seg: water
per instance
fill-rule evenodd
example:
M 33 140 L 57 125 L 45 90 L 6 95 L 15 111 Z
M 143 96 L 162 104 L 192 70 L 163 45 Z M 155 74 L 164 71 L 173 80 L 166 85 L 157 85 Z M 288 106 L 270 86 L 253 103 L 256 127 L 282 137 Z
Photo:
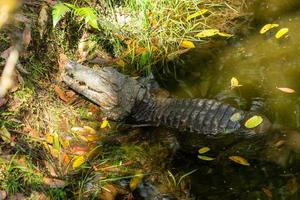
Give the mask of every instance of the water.
M 249 5 L 250 11 L 254 13 L 255 28 L 252 33 L 242 38 L 233 38 L 214 49 L 197 49 L 192 51 L 185 58 L 185 64 L 178 66 L 176 78 L 162 83 L 175 96 L 186 97 L 215 98 L 229 103 L 244 110 L 248 110 L 255 104 L 261 105 L 258 109 L 271 119 L 274 125 L 280 127 L 280 131 L 272 135 L 265 141 L 238 141 L 223 148 L 215 149 L 210 154 L 217 157 L 217 161 L 211 162 L 198 160 L 195 154 L 191 163 L 191 158 L 183 156 L 174 161 L 174 165 L 185 170 L 196 168 L 200 169 L 191 177 L 192 193 L 200 200 L 211 199 L 290 199 L 295 200 L 300 199 L 299 185 L 300 181 L 299 157 L 300 153 L 300 39 L 300 1 L 290 0 L 284 1 L 272 0 L 266 1 L 251 1 Z M 231 155 L 239 155 L 248 159 L 251 165 L 247 167 L 230 162 L 227 157 Z M 278 23 L 280 27 L 263 35 L 259 34 L 259 30 L 265 23 Z M 281 28 L 289 28 L 288 38 L 277 39 L 273 36 Z M 230 89 L 230 81 L 231 77 L 236 77 L 243 86 L 235 89 Z M 294 89 L 297 93 L 289 94 L 280 91 L 275 87 L 286 87 Z M 285 144 L 280 146 L 280 142 Z

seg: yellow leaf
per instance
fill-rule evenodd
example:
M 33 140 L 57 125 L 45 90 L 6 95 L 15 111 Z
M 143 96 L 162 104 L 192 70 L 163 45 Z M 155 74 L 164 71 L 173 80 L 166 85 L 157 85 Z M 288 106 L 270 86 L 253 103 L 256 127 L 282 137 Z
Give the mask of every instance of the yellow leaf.
M 211 161 L 215 159 L 215 158 L 210 157 L 201 155 L 198 155 L 198 158 L 202 160 L 209 161 Z
M 181 47 L 186 48 L 195 48 L 195 46 L 193 42 L 185 40 L 183 40 L 180 44 Z
M 197 17 L 204 14 L 208 12 L 208 9 L 203 9 L 199 10 L 199 11 L 188 16 L 187 17 L 186 21 L 187 19 L 187 21 Z
M 211 150 L 210 149 L 209 147 L 203 147 L 199 149 L 198 152 L 199 154 L 203 154 Z
M 259 125 L 263 122 L 263 118 L 261 116 L 255 115 L 254 115 L 245 122 L 245 127 L 250 129 L 253 128 L 257 127 Z
M 121 59 L 120 58 L 117 62 L 116 60 L 116 64 L 122 67 L 125 67 L 126 63 Z
M 227 38 L 234 36 L 231 34 L 220 32 L 219 32 L 218 35 L 224 37 L 229 37 Z
M 277 40 L 278 39 L 279 39 L 288 33 L 289 29 L 287 28 L 283 28 L 281 29 L 277 32 L 275 36 Z
M 59 138 L 57 133 L 54 133 L 53 136 L 53 145 L 55 149 L 59 151 L 60 149 L 60 145 Z
M 276 86 L 277 89 L 283 92 L 288 93 L 295 93 L 295 90 L 291 89 L 291 88 L 277 87 Z
M 92 128 L 88 126 L 83 126 L 83 127 L 87 133 L 94 134 L 96 134 L 96 131 Z
M 110 126 L 108 121 L 107 120 L 103 120 L 100 127 L 102 129 L 107 127 L 108 126 L 109 127 Z
M 208 30 L 204 30 L 195 35 L 195 37 L 203 38 L 208 37 L 214 36 L 218 34 L 219 34 L 219 30 L 217 29 L 206 29 Z
M 244 158 L 239 156 L 229 156 L 229 159 L 232 161 L 241 165 L 250 166 L 249 162 Z
M 142 173 L 141 175 L 142 171 L 143 170 L 138 170 L 136 174 L 134 176 L 130 181 L 130 187 L 131 191 L 135 190 L 139 184 L 142 180 L 144 176 Z
M 84 156 L 76 156 L 73 162 L 72 166 L 74 169 L 77 168 L 83 164 L 86 160 Z
M 240 86 L 238 79 L 234 77 L 232 77 L 230 83 L 231 83 L 231 87 L 230 85 L 231 89 L 242 86 L 241 84 Z
M 230 118 L 230 119 L 232 122 L 236 122 L 240 120 L 241 118 L 241 113 L 237 112 L 238 113 L 234 113 Z
M 263 26 L 260 31 L 260 34 L 264 34 L 265 33 L 271 29 L 279 26 L 279 24 L 267 24 Z

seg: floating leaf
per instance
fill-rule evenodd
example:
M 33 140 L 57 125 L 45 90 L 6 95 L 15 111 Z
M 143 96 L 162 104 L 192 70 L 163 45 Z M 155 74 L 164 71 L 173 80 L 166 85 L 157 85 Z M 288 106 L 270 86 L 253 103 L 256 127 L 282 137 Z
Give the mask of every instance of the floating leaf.
M 107 120 L 103 120 L 100 127 L 102 129 L 107 127 L 108 125 L 109 127 L 109 122 Z
M 291 89 L 292 88 L 280 87 L 276 87 L 277 89 L 283 92 L 288 93 L 295 93 L 295 90 Z
M 219 31 L 218 35 L 223 37 L 227 37 L 230 38 L 228 37 L 233 37 L 234 35 L 226 33 L 220 32 Z
M 203 154 L 211 150 L 210 149 L 209 147 L 203 147 L 199 149 L 198 152 L 199 154 Z
M 241 87 L 243 85 L 240 85 L 238 79 L 234 77 L 232 77 L 230 83 L 231 83 L 231 87 L 230 85 L 231 89 L 238 87 Z
M 263 118 L 261 116 L 255 115 L 254 115 L 245 122 L 245 127 L 250 129 L 253 128 L 257 127 L 259 125 L 263 122 Z
M 236 112 L 238 113 L 234 113 L 230 118 L 230 119 L 232 122 L 236 122 L 242 119 L 240 118 L 242 117 L 240 112 Z
M 195 48 L 195 46 L 193 42 L 185 40 L 183 40 L 180 44 L 181 47 L 186 48 Z
M 211 161 L 215 159 L 216 158 L 213 158 L 208 156 L 198 155 L 198 157 L 199 159 L 207 161 Z
M 281 29 L 276 33 L 275 38 L 278 39 L 279 39 L 288 33 L 289 29 L 287 28 L 283 28 Z
M 188 16 L 187 17 L 186 21 L 187 19 L 187 21 L 197 17 L 204 14 L 208 12 L 208 9 L 204 9 L 206 8 L 199 10 L 199 11 Z
M 76 156 L 73 162 L 72 166 L 74 169 L 77 168 L 83 164 L 86 160 L 84 156 Z
M 263 26 L 260 31 L 260 34 L 264 34 L 265 33 L 271 29 L 279 26 L 279 24 L 267 24 Z
M 241 165 L 250 166 L 249 162 L 244 158 L 239 156 L 229 156 L 229 159 L 232 161 Z
M 206 29 L 208 30 L 204 30 L 195 35 L 195 37 L 203 38 L 208 37 L 214 36 L 218 34 L 219 34 L 219 30 L 217 29 Z

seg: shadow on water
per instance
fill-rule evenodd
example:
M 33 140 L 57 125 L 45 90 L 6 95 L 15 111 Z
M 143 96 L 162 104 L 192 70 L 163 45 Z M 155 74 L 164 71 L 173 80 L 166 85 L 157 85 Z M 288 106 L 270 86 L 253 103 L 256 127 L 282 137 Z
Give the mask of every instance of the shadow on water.
M 199 199 L 266 199 L 290 199 L 295 200 L 300 199 L 299 183 L 300 179 L 300 130 L 300 32 L 300 1 L 290 0 L 285 1 L 273 0 L 251 1 L 248 6 L 253 9 L 256 29 L 249 35 L 243 38 L 232 38 L 224 45 L 213 50 L 209 49 L 196 49 L 192 51 L 185 58 L 185 63 L 178 67 L 176 78 L 170 81 L 161 83 L 175 96 L 185 97 L 215 98 L 245 110 L 249 110 L 254 106 L 270 118 L 275 127 L 280 127 L 276 132 L 261 141 L 262 145 L 256 145 L 254 141 L 239 141 L 226 147 L 212 150 L 211 152 L 217 159 L 212 162 L 200 160 L 194 155 L 194 162 L 190 162 L 191 156 L 179 155 L 174 161 L 174 166 L 185 169 L 200 169 L 191 177 L 192 192 Z M 247 167 L 228 161 L 229 155 L 239 155 L 248 159 L 251 165 Z M 278 23 L 280 26 L 264 35 L 259 34 L 260 28 L 267 23 Z M 275 39 L 275 34 L 281 28 L 289 28 L 288 38 Z M 235 89 L 230 89 L 230 81 L 231 77 L 236 77 L 243 86 Z M 292 94 L 284 93 L 275 87 L 285 87 L 294 89 L 296 92 Z M 203 145 L 209 146 L 209 142 Z

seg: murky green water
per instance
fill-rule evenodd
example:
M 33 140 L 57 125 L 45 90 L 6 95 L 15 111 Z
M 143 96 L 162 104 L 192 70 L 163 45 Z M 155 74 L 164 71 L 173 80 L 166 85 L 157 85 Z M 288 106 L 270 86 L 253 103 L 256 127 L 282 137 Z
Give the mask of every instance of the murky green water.
M 300 199 L 299 185 L 300 181 L 300 164 L 299 160 L 300 154 L 300 35 L 300 1 L 294 0 L 280 1 L 274 0 L 266 1 L 253 1 L 249 3 L 250 11 L 255 14 L 254 28 L 251 34 L 242 38 L 232 38 L 224 45 L 216 49 L 197 49 L 190 52 L 185 59 L 185 64 L 178 66 L 176 78 L 164 84 L 174 95 L 184 97 L 198 97 L 218 99 L 245 110 L 249 110 L 254 105 L 270 119 L 274 125 L 280 127 L 279 131 L 264 141 L 239 141 L 227 147 L 213 150 L 210 155 L 218 158 L 216 162 L 199 161 L 195 155 L 195 162 L 187 166 L 184 156 L 177 159 L 174 164 L 185 169 L 200 169 L 192 176 L 192 191 L 198 199 L 276 199 Z M 227 157 L 231 155 L 239 155 L 249 160 L 251 165 L 247 167 L 230 162 Z M 278 23 L 280 27 L 271 31 L 264 35 L 259 34 L 260 28 L 267 23 Z M 281 28 L 289 28 L 288 38 L 276 39 L 275 34 Z M 231 77 L 236 77 L 243 86 L 235 89 L 230 89 L 230 81 Z M 277 89 L 277 87 L 291 88 L 297 92 L 291 94 L 285 93 Z M 284 146 L 278 146 L 279 142 L 284 142 Z

